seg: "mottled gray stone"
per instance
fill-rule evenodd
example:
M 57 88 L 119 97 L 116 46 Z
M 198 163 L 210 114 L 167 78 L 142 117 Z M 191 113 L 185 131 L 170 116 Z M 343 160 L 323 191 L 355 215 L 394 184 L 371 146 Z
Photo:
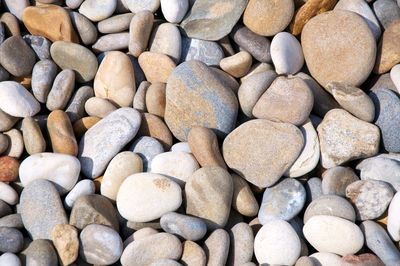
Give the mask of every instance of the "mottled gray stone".
M 41 103 L 45 103 L 50 90 L 57 74 L 57 65 L 51 60 L 46 59 L 44 60 L 38 61 L 35 65 L 33 69 L 31 82 L 32 92 L 36 99 Z
M 17 213 L 15 214 L 11 214 L 0 218 L 0 227 L 10 227 L 19 229 L 23 229 L 24 227 L 21 216 L 21 215 Z
M 38 265 L 49 266 L 58 265 L 58 259 L 57 254 L 53 246 L 51 241 L 43 239 L 37 239 L 30 243 L 27 249 L 25 249 L 22 253 L 25 257 L 25 265 L 30 266 L 40 266 Z
M 123 50 L 128 48 L 129 42 L 129 33 L 127 32 L 124 32 L 120 33 L 114 33 L 101 36 L 103 37 L 98 38 L 96 42 L 92 45 L 92 49 L 96 52 L 101 52 L 117 50 Z
M 160 222 L 161 227 L 165 232 L 179 236 L 187 240 L 195 241 L 199 240 L 203 238 L 207 231 L 207 227 L 204 221 L 199 218 L 173 212 L 170 212 L 165 214 L 161 217 Z
M 149 172 L 150 172 L 151 168 L 151 163 L 154 157 L 159 154 L 164 152 L 164 149 L 162 145 L 157 139 L 147 136 L 142 136 L 135 141 L 129 149 L 130 150 L 136 153 L 142 158 L 143 162 L 143 170 Z
M 75 72 L 70 69 L 65 69 L 60 72 L 55 78 L 51 89 L 47 97 L 46 106 L 50 111 L 59 110 L 63 110 L 66 106 L 73 92 L 75 84 Z
M 77 90 L 71 98 L 70 102 L 67 107 L 65 111 L 69 117 L 71 122 L 72 123 L 73 123 L 81 118 L 85 116 L 85 103 L 89 98 L 94 97 L 94 92 L 92 87 L 88 86 L 82 86 Z
M 304 216 L 304 224 L 312 217 L 318 215 L 327 215 L 334 216 L 346 219 L 350 221 L 355 222 L 356 216 L 355 211 L 350 202 L 342 197 L 335 195 L 323 195 L 318 198 L 312 201 L 308 206 L 305 211 Z
M 375 14 L 379 21 L 385 29 L 392 23 L 400 19 L 400 9 L 396 2 L 393 0 L 376 0 L 373 4 L 373 9 L 375 13 Z
M 180 61 L 183 62 L 191 60 L 197 60 L 202 62 L 210 66 L 219 66 L 220 61 L 224 58 L 224 53 L 221 47 L 218 43 L 210 41 L 203 40 L 192 38 L 182 37 L 182 48 Z
M 69 13 L 71 21 L 71 22 L 75 29 L 76 29 L 79 36 L 83 43 L 83 44 L 88 45 L 93 44 L 97 39 L 97 29 L 95 25 L 87 18 L 83 15 L 77 12 L 71 12 Z
M 50 50 L 51 42 L 44 37 L 40 36 L 30 35 L 29 34 L 23 36 L 24 41 L 32 48 L 38 58 L 41 60 L 51 59 L 50 54 Z
M 22 233 L 18 230 L 14 228 L 0 226 L 0 252 L 6 253 L 5 252 L 17 253 L 22 250 L 24 242 L 24 239 Z

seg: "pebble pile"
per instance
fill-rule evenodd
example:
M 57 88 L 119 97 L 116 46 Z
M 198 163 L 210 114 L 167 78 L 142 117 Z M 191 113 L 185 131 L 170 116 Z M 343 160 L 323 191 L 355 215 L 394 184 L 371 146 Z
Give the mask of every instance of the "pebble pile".
M 400 0 L 0 0 L 0 266 L 112 265 L 133 266 L 239 266 L 271 265 L 322 266 L 400 266 Z

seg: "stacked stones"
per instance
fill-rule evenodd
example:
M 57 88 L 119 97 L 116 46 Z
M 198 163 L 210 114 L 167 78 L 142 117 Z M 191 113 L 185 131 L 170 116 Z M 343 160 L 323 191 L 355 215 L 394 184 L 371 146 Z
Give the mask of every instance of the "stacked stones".
M 96 265 L 151 266 L 286 265 L 307 266 L 316 265 L 400 265 L 400 6 L 395 0 L 189 0 L 2 0 L 0 9 L 0 265 Z

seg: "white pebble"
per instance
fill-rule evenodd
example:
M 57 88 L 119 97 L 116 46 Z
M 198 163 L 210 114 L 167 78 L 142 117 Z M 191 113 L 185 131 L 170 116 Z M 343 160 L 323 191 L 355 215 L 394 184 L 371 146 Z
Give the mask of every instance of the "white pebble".
M 18 203 L 18 199 L 19 199 L 17 192 L 9 185 L 6 183 L 0 181 L 0 200 L 2 200 L 10 205 L 14 205 Z
M 281 74 L 294 74 L 298 72 L 302 67 L 304 63 L 304 58 L 301 46 L 299 42 L 292 34 L 285 32 L 279 32 L 272 40 L 270 49 L 271 51 L 271 56 L 275 69 L 276 73 Z
M 77 183 L 73 188 L 67 195 L 64 200 L 65 204 L 68 208 L 72 209 L 73 206 L 75 201 L 81 196 L 86 195 L 90 195 L 95 193 L 95 185 L 93 181 L 91 180 L 86 179 Z
M 162 13 L 163 13 L 166 20 L 171 23 L 177 23 L 181 22 L 187 11 L 189 6 L 188 0 L 161 0 L 161 7 Z

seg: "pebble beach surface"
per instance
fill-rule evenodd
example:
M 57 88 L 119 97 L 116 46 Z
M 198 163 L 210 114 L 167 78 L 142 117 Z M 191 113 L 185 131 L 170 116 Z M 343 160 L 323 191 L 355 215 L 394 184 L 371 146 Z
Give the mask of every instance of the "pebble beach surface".
M 263 265 L 302 266 L 400 266 L 400 1 L 392 0 L 14 0 L 0 0 L 0 266 L 79 266 L 94 265 L 149 266 L 249 266 Z

